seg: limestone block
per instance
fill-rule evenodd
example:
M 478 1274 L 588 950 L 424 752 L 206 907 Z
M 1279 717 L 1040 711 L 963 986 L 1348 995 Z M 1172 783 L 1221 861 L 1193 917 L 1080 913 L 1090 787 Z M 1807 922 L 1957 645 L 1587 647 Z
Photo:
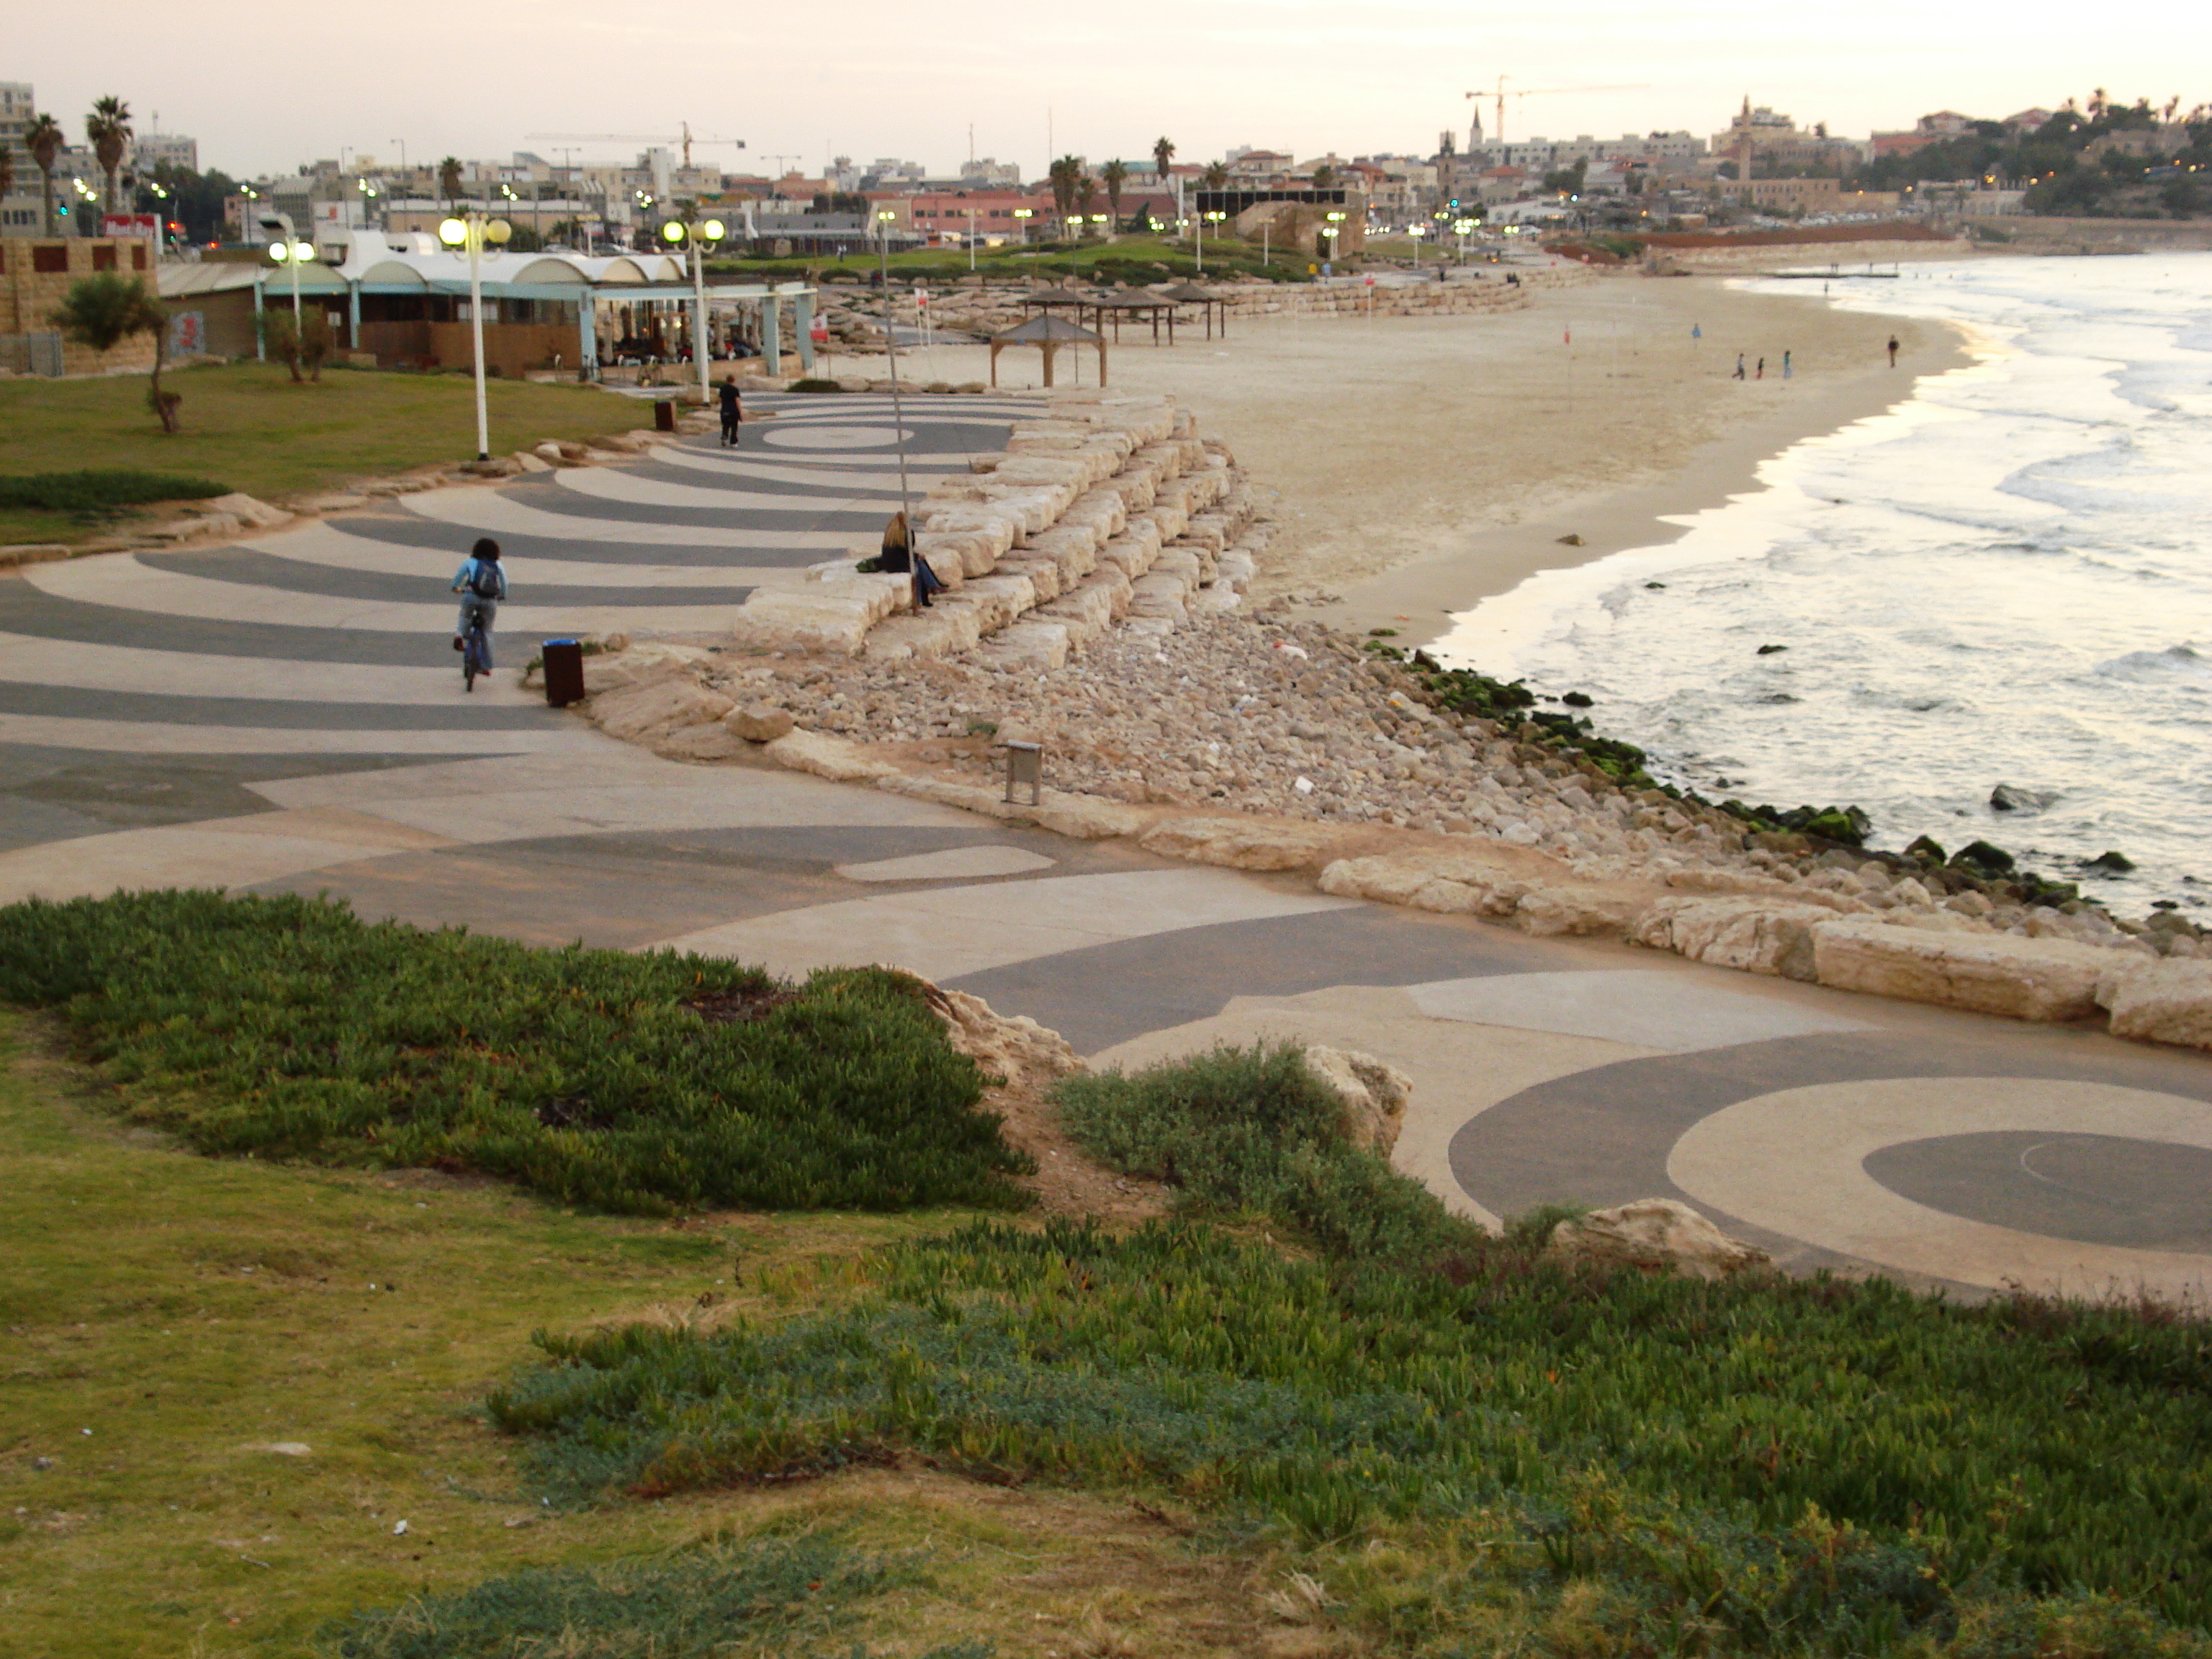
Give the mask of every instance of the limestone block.
M 1652 1272 L 1673 1271 L 1699 1279 L 1716 1280 L 1765 1266 L 1771 1261 L 1765 1251 L 1726 1235 L 1692 1207 L 1668 1199 L 1645 1199 L 1601 1210 L 1558 1224 L 1547 1249 L 1564 1257 Z
M 886 573 L 854 575 L 794 589 L 756 589 L 733 620 L 732 633 L 738 642 L 768 647 L 789 644 L 857 655 L 870 628 L 911 600 L 911 580 L 905 575 Z
M 922 517 L 923 544 L 927 551 L 930 532 L 980 537 L 994 559 L 1011 550 L 1022 530 L 1024 518 L 1019 513 L 994 505 L 956 505 L 931 510 Z
M 1105 538 L 1098 534 L 1096 526 L 1062 524 L 1030 538 L 1024 553 L 1054 559 L 1061 569 L 1061 587 L 1070 586 L 1097 567 L 1098 550 Z
M 1122 503 L 1125 519 L 1127 513 L 1143 509 L 1153 504 L 1157 495 L 1158 480 L 1156 468 L 1141 465 L 1127 468 L 1106 481 L 1100 488 L 1112 492 Z
M 1021 485 L 1070 485 L 1086 489 L 1094 481 L 1087 461 L 1062 456 L 1014 455 L 1002 461 L 991 476 L 1001 483 Z
M 1182 583 L 1186 590 L 1199 586 L 1206 577 L 1197 554 L 1188 548 L 1177 545 L 1165 548 L 1153 563 L 1151 575 L 1171 578 Z
M 750 743 L 769 743 L 791 732 L 796 726 L 789 710 L 765 701 L 735 708 L 723 717 L 722 726 L 732 734 Z
M 992 482 L 982 485 L 985 502 L 1017 518 L 1024 535 L 1036 533 L 1051 526 L 1073 501 L 1079 492 L 1073 484 L 1040 485 L 1020 485 Z
M 1158 443 L 1147 446 L 1137 452 L 1133 460 L 1155 469 L 1160 486 L 1181 475 L 1185 467 L 1180 449 L 1172 444 Z
M 552 463 L 529 451 L 514 452 L 513 459 L 520 471 L 525 473 L 537 473 L 548 472 L 555 469 Z
M 1147 814 L 1139 809 L 1098 797 L 1045 789 L 1040 806 L 1018 805 L 1017 814 L 1052 832 L 1072 838 L 1089 840 L 1139 836 L 1150 821 Z
M 1520 899 L 1516 913 L 1516 925 L 1525 932 L 1538 937 L 1567 934 L 1583 936 L 1624 937 L 1640 906 L 1636 899 L 1583 884 L 1565 884 L 1533 890 Z
M 898 767 L 865 754 L 859 746 L 835 735 L 799 728 L 767 744 L 762 751 L 784 767 L 836 781 L 870 780 L 902 775 Z
M 945 1024 L 951 1047 L 974 1060 L 984 1073 L 1004 1078 L 1015 1088 L 1042 1089 L 1061 1077 L 1085 1071 L 1085 1063 L 1063 1036 L 1026 1017 L 1004 1017 L 971 994 L 945 990 L 933 985 L 925 990 L 925 1001 Z
M 1039 608 L 1036 615 L 1060 623 L 1069 629 L 1072 646 L 1079 649 L 1109 628 L 1115 618 L 1114 607 L 1116 590 L 1109 586 L 1085 583 Z
M 1814 929 L 1814 975 L 1821 985 L 2035 1020 L 2071 1020 L 2092 1014 L 2099 977 L 2113 959 L 2101 948 L 2069 940 L 2023 939 L 2007 934 L 1957 935 L 1893 926 L 1868 918 L 1844 917 L 1822 923 Z
M 1235 589 L 1224 583 L 1200 588 L 1187 600 L 1188 613 L 1194 617 L 1217 616 L 1236 610 L 1242 603 L 1240 596 Z
M 1307 1068 L 1338 1097 L 1342 1107 L 1336 1127 L 1339 1137 L 1348 1145 L 1388 1157 L 1398 1140 L 1412 1091 L 1412 1079 L 1382 1060 L 1364 1052 L 1315 1044 L 1305 1046 L 1302 1054 Z
M 2212 1049 L 2212 960 L 2171 958 L 2157 962 L 2128 963 L 2111 976 L 2117 983 L 2098 998 L 2111 1012 L 2111 1030 L 2116 1036 Z
M 587 696 L 686 674 L 692 664 L 706 659 L 710 653 L 696 647 L 647 645 L 615 653 L 587 655 L 583 659 L 584 687 Z
M 1808 981 L 1814 978 L 1813 927 L 1835 919 L 1835 912 L 1818 904 L 1783 902 L 1765 896 L 1663 897 L 1638 915 L 1629 933 L 1633 943 L 1721 967 Z
M 1099 550 L 1102 564 L 1110 563 L 1121 568 L 1127 579 L 1133 581 L 1148 573 L 1159 551 L 1156 538 L 1124 535 Z
M 1132 595 L 1132 587 L 1127 574 L 1117 565 L 1104 564 L 1078 585 L 1073 592 L 1079 596 L 1097 590 L 1106 594 L 1107 615 L 1109 622 L 1118 621 L 1127 613 Z
M 1002 670 L 1055 671 L 1065 665 L 1070 647 L 1069 631 L 1059 623 L 1025 618 L 994 635 L 978 654 L 986 665 Z
M 1148 522 L 1154 526 L 1158 540 L 1164 544 L 1170 543 L 1179 537 L 1188 522 L 1189 515 L 1187 510 L 1173 502 L 1164 499 L 1157 501 L 1152 507 L 1131 515 L 1130 523 L 1132 527 L 1141 522 Z
M 908 775 L 894 771 L 874 777 L 874 786 L 880 790 L 1001 819 L 1015 816 L 1012 808 L 1004 801 L 1001 790 L 925 774 Z
M 1025 573 L 1010 570 L 1004 573 L 970 580 L 964 585 L 955 601 L 945 601 L 946 605 L 975 608 L 980 635 L 989 635 L 1006 627 L 1039 602 L 1036 586 Z
M 1032 589 L 1035 603 L 1042 604 L 1056 597 L 1062 590 L 1064 572 L 1061 564 L 1054 558 L 1031 556 L 1027 549 L 1001 561 L 998 568 L 1000 574 L 1022 575 L 1027 579 Z
M 730 760 L 747 751 L 748 743 L 722 723 L 684 726 L 653 740 L 649 745 L 654 753 L 671 759 L 708 763 Z
M 1311 823 L 1292 823 L 1232 816 L 1172 817 L 1156 823 L 1139 838 L 1139 845 L 1156 854 L 1237 869 L 1267 871 L 1318 868 L 1328 864 L 1331 854 L 1342 837 L 1341 830 Z
M 1187 620 L 1188 611 L 1184 598 L 1188 586 L 1176 577 L 1162 574 L 1146 574 L 1133 584 L 1133 596 L 1128 612 L 1133 617 L 1163 618 L 1173 624 Z
M 295 515 L 286 510 L 259 501 L 241 492 L 233 492 L 196 503 L 195 510 L 202 513 L 231 514 L 240 525 L 258 528 L 270 528 L 289 522 Z
M 590 698 L 589 714 L 610 736 L 634 742 L 647 742 L 685 727 L 718 722 L 733 706 L 732 699 L 686 678 L 660 679 L 610 690 Z
M 1006 447 L 1009 453 L 1021 455 L 1037 453 L 1051 454 L 1080 444 L 1093 430 L 1086 422 L 1048 418 L 1018 422 L 1012 428 Z
M 975 531 L 940 532 L 924 531 L 918 533 L 920 549 L 939 575 L 949 582 L 957 575 L 963 580 L 988 574 L 999 559 L 1011 547 L 1012 525 L 1006 525 L 1008 548 L 994 545 L 996 538 Z
M 1246 593 L 1256 575 L 1256 563 L 1249 554 L 1233 550 L 1223 555 L 1217 563 L 1216 585 L 1226 585 L 1237 593 Z
M 1218 554 L 1226 550 L 1231 539 L 1231 532 L 1226 521 L 1217 514 L 1202 514 L 1192 518 L 1179 540 L 1186 544 L 1194 544 L 1206 549 L 1210 553 Z
M 932 607 L 919 612 L 891 616 L 869 631 L 861 654 L 867 660 L 899 660 L 951 656 L 973 649 L 982 638 L 982 613 L 978 608 L 957 604 L 941 597 Z

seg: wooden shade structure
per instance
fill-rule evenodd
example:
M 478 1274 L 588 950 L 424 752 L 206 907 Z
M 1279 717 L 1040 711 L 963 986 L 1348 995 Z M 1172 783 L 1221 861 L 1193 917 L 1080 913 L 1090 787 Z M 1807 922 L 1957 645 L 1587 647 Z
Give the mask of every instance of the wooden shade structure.
M 1061 346 L 1094 344 L 1098 353 L 1098 385 L 1103 387 L 1107 384 L 1107 343 L 1103 335 L 1054 315 L 1036 316 L 992 337 L 989 343 L 990 384 L 995 388 L 997 363 L 1001 350 L 1010 345 L 1037 345 L 1042 355 L 1043 383 L 1048 388 L 1054 385 L 1054 360 Z
M 1160 322 L 1164 315 L 1169 325 L 1169 344 L 1174 344 L 1174 326 L 1178 302 L 1146 289 L 1103 290 L 1089 297 L 1095 326 L 1103 333 L 1109 316 L 1112 317 L 1116 343 L 1119 340 L 1119 325 L 1123 317 L 1144 316 L 1151 321 L 1154 343 L 1158 343 Z
M 1222 336 L 1226 336 L 1227 302 L 1224 297 L 1195 283 L 1180 282 L 1174 284 L 1158 287 L 1152 290 L 1163 299 L 1179 304 L 1200 305 L 1204 310 L 1206 320 L 1206 338 L 1213 337 L 1213 318 L 1215 307 L 1219 307 Z

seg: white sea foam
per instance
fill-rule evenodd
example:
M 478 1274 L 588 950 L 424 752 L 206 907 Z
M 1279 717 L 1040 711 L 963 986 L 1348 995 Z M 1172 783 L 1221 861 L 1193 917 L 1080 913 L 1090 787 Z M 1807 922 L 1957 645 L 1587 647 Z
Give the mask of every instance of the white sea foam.
M 2079 863 L 2115 847 L 2138 864 L 2135 876 L 2086 883 L 2127 909 L 2157 897 L 2212 900 L 2212 254 L 2101 259 L 2021 259 L 1924 270 L 1922 280 L 1860 284 L 1832 301 L 1855 309 L 1965 322 L 1984 343 L 1976 365 L 1928 381 L 1900 410 L 1799 446 L 1760 470 L 1760 489 L 1689 519 L 1680 541 L 1537 577 L 1461 617 L 1436 653 L 1553 692 L 1589 692 L 1600 729 L 1644 744 L 1667 772 L 1705 791 L 1782 805 L 1856 801 L 1874 817 L 1878 844 L 1899 848 L 1923 832 L 1950 844 L 1986 836 L 2026 855 L 2046 873 L 2075 879 Z M 1999 781 L 2053 792 L 2052 805 L 2034 814 L 1995 812 L 1986 803 Z

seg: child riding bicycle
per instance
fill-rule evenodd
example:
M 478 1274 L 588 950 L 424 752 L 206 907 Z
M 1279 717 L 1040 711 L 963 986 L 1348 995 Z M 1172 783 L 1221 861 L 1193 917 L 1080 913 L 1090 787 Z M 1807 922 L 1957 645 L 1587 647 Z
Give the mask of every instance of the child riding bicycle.
M 507 597 L 508 590 L 497 542 L 489 538 L 479 538 L 473 545 L 471 556 L 461 564 L 451 590 L 463 594 L 453 648 L 460 652 L 472 623 L 481 624 L 483 641 L 483 669 L 491 668 L 493 625 L 498 603 Z

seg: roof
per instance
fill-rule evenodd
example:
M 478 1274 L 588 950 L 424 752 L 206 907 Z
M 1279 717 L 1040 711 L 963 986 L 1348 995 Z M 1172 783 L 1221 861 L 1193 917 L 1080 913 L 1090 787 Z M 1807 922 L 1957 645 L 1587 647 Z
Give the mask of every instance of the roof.
M 1103 343 L 1103 337 L 1091 330 L 1080 327 L 1056 316 L 1040 315 L 992 337 L 990 343 L 994 345 L 1013 343 Z
M 262 267 L 241 262 L 170 262 L 157 266 L 156 283 L 160 295 L 167 300 L 252 288 L 260 279 Z
M 1169 285 L 1163 285 L 1154 290 L 1161 298 L 1180 303 L 1203 303 L 1218 301 L 1221 296 L 1202 287 L 1190 282 L 1182 282 Z

